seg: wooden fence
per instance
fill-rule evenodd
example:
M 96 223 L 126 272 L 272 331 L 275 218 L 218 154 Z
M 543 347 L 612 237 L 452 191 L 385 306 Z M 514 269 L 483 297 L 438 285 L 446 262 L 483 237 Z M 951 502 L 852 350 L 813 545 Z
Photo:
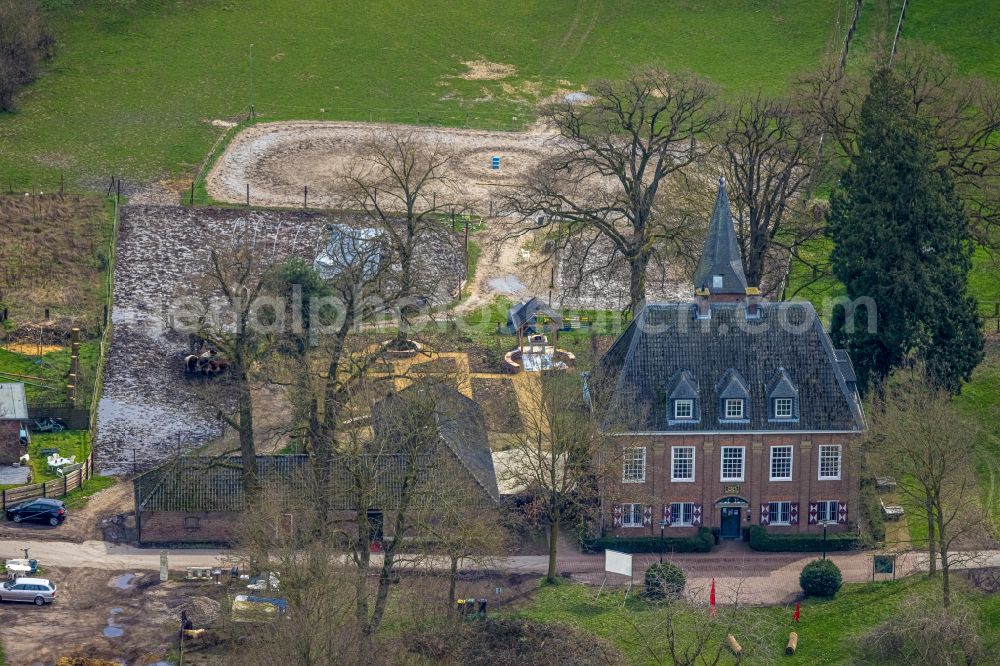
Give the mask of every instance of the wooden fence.
M 92 477 L 95 472 L 93 460 L 93 451 L 79 468 L 67 473 L 62 477 L 38 484 L 30 484 L 14 488 L 3 490 L 0 499 L 3 509 L 37 497 L 59 498 L 82 486 L 84 482 Z

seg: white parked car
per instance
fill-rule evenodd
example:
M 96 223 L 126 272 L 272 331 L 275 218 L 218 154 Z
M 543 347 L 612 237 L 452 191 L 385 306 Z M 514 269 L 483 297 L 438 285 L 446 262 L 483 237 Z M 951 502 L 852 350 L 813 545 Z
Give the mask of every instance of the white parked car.
M 47 579 L 37 578 L 17 578 L 12 581 L 8 581 L 0 585 L 0 601 L 10 601 L 31 602 L 39 606 L 54 602 L 57 591 L 56 586 Z

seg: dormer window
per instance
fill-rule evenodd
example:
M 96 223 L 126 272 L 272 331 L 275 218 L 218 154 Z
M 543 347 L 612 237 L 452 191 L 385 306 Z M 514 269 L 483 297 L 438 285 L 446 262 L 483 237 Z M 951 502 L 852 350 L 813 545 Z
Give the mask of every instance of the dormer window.
M 721 423 L 745 423 L 749 421 L 749 393 L 746 382 L 737 370 L 730 368 L 725 372 L 717 386 L 719 399 L 718 406 L 718 418 Z
M 689 420 L 693 419 L 693 400 L 689 399 L 679 399 L 674 401 L 674 420 Z
M 691 372 L 684 370 L 675 373 L 666 386 L 667 398 L 666 412 L 668 425 L 679 425 L 700 422 L 699 388 L 698 381 Z
M 712 285 L 714 289 L 719 289 L 723 288 L 724 284 L 723 275 L 713 275 L 712 281 Z
M 725 399 L 725 419 L 729 420 L 736 419 L 744 419 L 744 400 L 740 399 Z
M 799 417 L 799 400 L 798 389 L 785 369 L 779 367 L 766 384 L 768 407 L 768 420 L 772 422 L 796 422 Z
M 789 419 L 793 418 L 793 398 L 773 398 L 773 405 L 774 415 L 776 419 Z

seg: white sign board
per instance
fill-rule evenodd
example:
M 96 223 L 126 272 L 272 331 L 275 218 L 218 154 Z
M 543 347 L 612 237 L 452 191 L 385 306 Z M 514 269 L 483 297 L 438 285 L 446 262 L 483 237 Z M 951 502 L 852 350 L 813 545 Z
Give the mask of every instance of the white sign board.
M 632 575 L 632 555 L 612 550 L 605 550 L 606 558 L 605 571 L 609 573 L 614 573 L 626 576 L 631 579 Z

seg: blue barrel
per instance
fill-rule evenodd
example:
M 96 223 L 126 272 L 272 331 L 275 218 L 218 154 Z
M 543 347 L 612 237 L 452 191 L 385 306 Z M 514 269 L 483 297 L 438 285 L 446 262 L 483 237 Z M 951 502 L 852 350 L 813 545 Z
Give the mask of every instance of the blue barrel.
M 491 160 L 491 169 L 496 170 L 500 170 L 501 160 L 501 156 L 493 156 Z

